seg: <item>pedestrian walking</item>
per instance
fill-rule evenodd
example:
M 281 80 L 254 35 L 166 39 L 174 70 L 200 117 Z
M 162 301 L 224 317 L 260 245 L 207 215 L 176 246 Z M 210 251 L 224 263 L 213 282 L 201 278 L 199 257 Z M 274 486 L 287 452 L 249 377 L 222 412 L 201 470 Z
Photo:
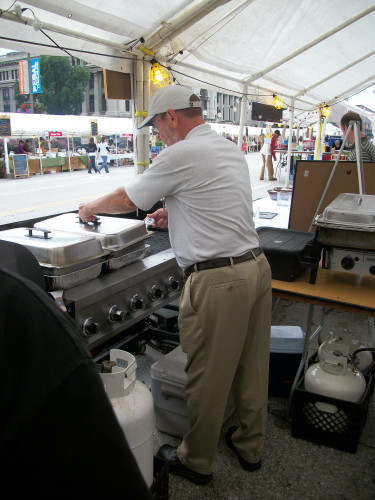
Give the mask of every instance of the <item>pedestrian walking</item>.
M 99 155 L 101 157 L 102 161 L 102 163 L 98 170 L 100 172 L 104 168 L 106 173 L 109 173 L 108 164 L 107 164 L 109 148 L 105 136 L 102 136 L 101 141 L 98 146 L 98 152 L 97 156 L 99 159 Z

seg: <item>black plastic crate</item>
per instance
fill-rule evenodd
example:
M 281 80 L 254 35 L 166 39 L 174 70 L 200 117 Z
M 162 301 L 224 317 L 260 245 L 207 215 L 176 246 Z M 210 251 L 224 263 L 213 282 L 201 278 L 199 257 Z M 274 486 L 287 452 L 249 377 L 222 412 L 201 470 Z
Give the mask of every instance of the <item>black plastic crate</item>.
M 374 391 L 374 385 L 375 381 L 374 368 L 372 368 L 371 373 L 364 374 L 366 381 L 366 389 L 360 401 L 357 403 L 350 402 L 309 392 L 304 389 L 304 376 L 301 377 L 296 387 L 293 398 L 292 425 L 291 433 L 293 437 L 300 438 L 348 452 L 355 453 L 357 449 L 360 437 L 366 421 L 369 401 Z M 330 404 L 336 406 L 338 410 L 334 413 L 325 412 L 318 409 L 315 405 L 316 401 Z M 317 361 L 310 359 L 309 365 Z
M 154 456 L 154 478 L 153 483 L 151 487 L 151 492 L 155 499 L 156 500 L 168 500 L 169 496 L 169 472 L 168 463 L 162 460 L 156 456 Z

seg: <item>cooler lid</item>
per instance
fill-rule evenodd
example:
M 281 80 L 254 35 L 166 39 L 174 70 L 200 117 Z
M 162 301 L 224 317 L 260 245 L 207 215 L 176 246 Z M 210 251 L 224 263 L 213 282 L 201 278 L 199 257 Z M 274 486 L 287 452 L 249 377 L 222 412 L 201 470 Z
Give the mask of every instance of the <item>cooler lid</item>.
M 301 327 L 297 326 L 287 326 L 283 325 L 277 326 L 273 325 L 271 328 L 270 351 L 274 353 L 278 352 L 281 353 L 302 353 L 304 347 L 305 337 L 304 332 Z
M 274 254 L 297 255 L 303 252 L 307 244 L 311 242 L 314 238 L 314 234 L 310 232 L 306 232 L 282 228 L 266 227 L 258 227 L 257 231 L 259 238 L 259 244 L 260 246 L 266 254 Z
M 151 371 L 152 377 L 160 380 L 163 379 L 186 386 L 187 378 L 185 371 L 185 369 L 187 358 L 186 354 L 182 350 L 181 346 L 178 346 L 177 348 L 167 354 L 157 362 L 151 366 Z

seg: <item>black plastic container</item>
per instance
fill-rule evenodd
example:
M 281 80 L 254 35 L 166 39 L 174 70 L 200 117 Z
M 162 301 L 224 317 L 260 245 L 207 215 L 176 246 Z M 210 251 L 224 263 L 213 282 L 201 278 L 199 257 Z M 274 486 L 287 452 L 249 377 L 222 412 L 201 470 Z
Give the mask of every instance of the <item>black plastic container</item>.
M 321 245 L 315 241 L 313 233 L 280 228 L 268 227 L 257 227 L 260 245 L 271 267 L 272 274 L 272 278 L 283 281 L 294 281 L 306 268 L 310 267 L 312 271 L 310 279 L 310 283 L 315 283 L 316 274 L 321 255 Z

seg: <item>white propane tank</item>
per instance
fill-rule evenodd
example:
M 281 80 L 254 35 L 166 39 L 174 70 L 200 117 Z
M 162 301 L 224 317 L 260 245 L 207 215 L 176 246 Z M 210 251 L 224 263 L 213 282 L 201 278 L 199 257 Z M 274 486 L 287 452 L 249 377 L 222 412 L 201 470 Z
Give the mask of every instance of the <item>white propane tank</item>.
M 136 362 L 134 356 L 128 352 L 117 349 L 110 349 L 110 360 L 106 365 L 110 373 L 100 373 L 106 392 L 109 397 L 118 420 L 147 485 L 151 487 L 153 480 L 153 439 L 154 417 L 154 406 L 151 392 L 145 385 L 136 379 Z
M 358 349 L 366 347 L 357 339 L 349 338 L 351 337 L 350 333 L 342 332 L 338 335 L 333 335 L 332 337 L 321 344 L 318 349 L 318 360 L 320 361 L 324 360 L 324 351 L 335 351 L 336 349 L 337 343 L 344 344 L 348 346 L 348 353 L 351 357 L 354 352 Z M 359 362 L 357 368 L 363 373 L 371 364 L 373 360 L 372 352 L 368 351 L 361 351 L 356 356 Z
M 305 389 L 312 393 L 352 402 L 359 402 L 366 388 L 366 382 L 364 377 L 360 371 L 356 369 L 349 363 L 347 358 L 348 346 L 343 345 L 336 343 L 336 347 L 337 351 L 332 352 L 328 351 L 324 352 L 324 360 L 310 366 L 306 372 L 305 377 Z M 314 402 L 318 410 L 333 413 L 337 412 L 338 408 L 334 405 L 319 401 Z M 343 352 L 347 355 L 342 356 Z

